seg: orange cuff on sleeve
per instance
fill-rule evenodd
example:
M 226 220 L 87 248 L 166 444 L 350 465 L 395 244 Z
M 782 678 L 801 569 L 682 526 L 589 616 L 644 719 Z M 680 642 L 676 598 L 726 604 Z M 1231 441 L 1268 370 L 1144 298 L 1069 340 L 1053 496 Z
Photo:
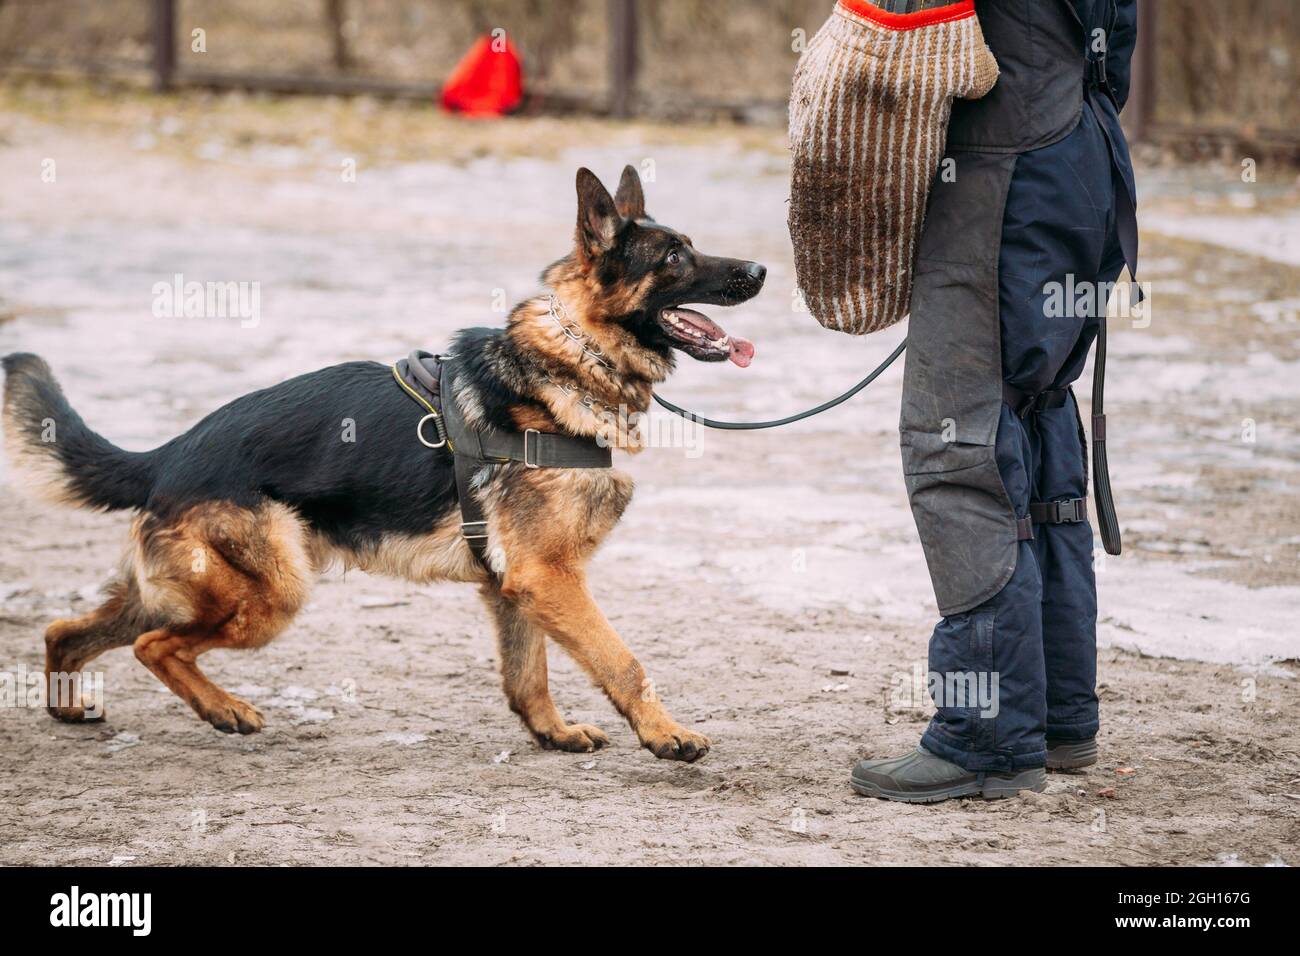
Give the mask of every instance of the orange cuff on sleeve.
M 855 15 L 891 30 L 906 31 L 936 24 L 958 20 L 974 15 L 974 0 L 961 0 L 941 6 L 908 14 L 895 14 L 882 9 L 867 0 L 839 0 L 839 5 Z

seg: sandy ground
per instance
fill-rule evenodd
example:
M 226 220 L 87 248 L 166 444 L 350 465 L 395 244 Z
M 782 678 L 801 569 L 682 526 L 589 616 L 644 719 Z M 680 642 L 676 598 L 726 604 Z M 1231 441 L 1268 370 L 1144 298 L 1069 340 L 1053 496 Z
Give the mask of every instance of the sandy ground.
M 714 750 L 695 766 L 655 761 L 566 657 L 552 648 L 553 694 L 569 719 L 601 725 L 614 746 L 591 756 L 537 751 L 505 705 L 496 680 L 493 635 L 468 585 L 420 586 L 353 573 L 326 575 L 293 627 L 263 651 L 205 658 L 207 671 L 270 718 L 262 735 L 236 739 L 213 732 L 121 649 L 101 658 L 109 719 L 100 725 L 60 725 L 33 708 L 0 709 L 0 863 L 96 864 L 531 863 L 1295 864 L 1300 861 L 1300 642 L 1293 627 L 1300 600 L 1300 293 L 1295 176 L 1261 169 L 1259 183 L 1243 185 L 1234 169 L 1174 170 L 1143 168 L 1145 278 L 1152 283 L 1152 320 L 1116 320 L 1108 391 L 1112 466 L 1127 552 L 1100 563 L 1102 762 L 1085 774 L 1052 775 L 1045 795 L 910 808 L 854 797 L 845 778 L 855 759 L 911 748 L 928 718 L 924 701 L 901 699 L 937 614 L 898 471 L 896 368 L 846 408 L 775 434 L 663 433 L 666 444 L 626 464 L 639 485 L 631 510 L 592 565 L 595 594 L 680 721 L 713 737 Z M 214 106 L 209 127 L 193 104 L 133 100 L 129 123 L 95 122 L 5 96 L 0 137 L 0 353 L 21 349 L 46 355 L 87 421 L 126 448 L 151 448 L 225 400 L 299 372 L 349 358 L 395 359 L 416 345 L 436 350 L 456 327 L 500 322 L 495 305 L 524 298 L 571 233 L 573 168 L 586 163 L 611 182 L 625 161 L 644 165 L 651 213 L 690 232 L 701 249 L 766 261 L 769 285 L 751 305 L 713 317 L 757 342 L 751 369 L 685 364 L 663 394 L 711 414 L 766 418 L 829 398 L 888 353 L 904 329 L 857 341 L 825 332 L 792 308 L 793 271 L 783 223 L 786 169 L 779 134 L 524 122 L 476 127 L 438 151 L 402 150 L 401 130 L 456 137 L 444 121 L 379 113 L 389 159 L 350 154 L 321 133 L 230 133 L 231 105 Z M 41 666 L 41 631 L 51 618 L 87 611 L 117 558 L 129 516 L 60 511 L 24 498 L 0 485 L 0 672 Z M 188 279 L 260 282 L 260 320 L 154 318 L 151 287 L 178 272 Z M 347 158 L 360 159 L 355 183 L 339 175 Z

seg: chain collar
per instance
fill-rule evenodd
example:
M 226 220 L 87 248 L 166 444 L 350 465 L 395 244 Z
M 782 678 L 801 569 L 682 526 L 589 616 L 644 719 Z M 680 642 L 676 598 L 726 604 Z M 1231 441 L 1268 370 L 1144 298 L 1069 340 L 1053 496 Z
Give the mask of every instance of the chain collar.
M 599 349 L 588 345 L 589 337 L 578 325 L 570 320 L 567 309 L 553 292 L 549 297 L 549 314 L 551 318 L 566 336 L 578 345 L 584 354 L 591 356 L 597 363 L 610 370 L 614 368 Z
M 592 414 L 596 414 L 596 407 L 602 404 L 588 393 L 582 392 L 575 386 L 567 386 L 559 382 L 546 371 L 546 377 L 549 383 L 564 394 L 567 399 L 577 396 L 581 404 Z
M 606 359 L 599 349 L 588 346 L 589 336 L 575 323 L 569 317 L 567 309 L 553 292 L 549 297 L 549 315 L 565 336 L 578 345 L 583 353 L 592 357 L 597 363 L 611 371 L 614 367 Z M 588 393 L 579 390 L 577 386 L 567 386 L 559 382 L 547 371 L 546 376 L 549 383 L 563 393 L 567 399 L 577 396 L 581 404 L 592 414 L 596 415 L 596 407 L 603 405 Z

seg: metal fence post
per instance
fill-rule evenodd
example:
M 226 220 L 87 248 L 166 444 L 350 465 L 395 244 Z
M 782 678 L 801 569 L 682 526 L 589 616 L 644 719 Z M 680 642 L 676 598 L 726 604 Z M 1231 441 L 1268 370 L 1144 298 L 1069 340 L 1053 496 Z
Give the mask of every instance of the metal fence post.
M 610 111 L 614 116 L 624 118 L 632 115 L 635 92 L 637 65 L 637 0 L 608 0 L 609 20 L 609 55 Z
M 160 92 L 170 89 L 172 85 L 176 66 L 176 48 L 175 43 L 176 19 L 175 0 L 153 0 L 153 49 L 154 89 Z

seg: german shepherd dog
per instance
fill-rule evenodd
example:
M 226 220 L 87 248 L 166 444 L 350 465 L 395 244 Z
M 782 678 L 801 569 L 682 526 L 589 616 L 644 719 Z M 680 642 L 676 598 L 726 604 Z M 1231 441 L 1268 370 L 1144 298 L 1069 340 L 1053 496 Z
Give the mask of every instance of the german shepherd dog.
M 48 498 L 84 508 L 137 510 L 121 572 L 107 587 L 105 604 L 78 618 L 53 621 L 45 633 L 47 678 L 79 671 L 104 650 L 132 644 L 137 659 L 206 721 L 225 733 L 253 734 L 265 724 L 259 710 L 216 686 L 196 664 L 209 649 L 263 647 L 287 626 L 306 599 L 314 577 L 332 562 L 416 581 L 476 581 L 496 624 L 505 698 L 542 747 L 586 752 L 609 743 L 598 727 L 565 722 L 547 690 L 546 634 L 573 656 L 622 713 L 644 746 L 660 758 L 693 761 L 708 753 L 709 739 L 678 724 L 654 695 L 642 667 L 594 602 L 585 579 L 585 563 L 619 519 L 633 494 L 630 477 L 612 468 L 529 468 L 518 462 L 484 465 L 471 484 L 487 518 L 492 574 L 472 554 L 462 536 L 451 453 L 428 450 L 416 441 L 417 406 L 399 388 L 388 365 L 357 361 L 329 367 L 238 398 L 152 452 L 126 452 L 91 430 L 70 406 L 43 359 L 21 352 L 3 359 L 5 445 L 14 476 Z M 576 248 L 543 271 L 547 293 L 515 306 L 504 329 L 466 329 L 455 334 L 450 348 L 462 366 L 455 380 L 456 401 L 469 427 L 595 435 L 636 452 L 634 417 L 647 412 L 653 388 L 674 369 L 674 348 L 700 361 L 751 362 L 753 347 L 684 304 L 734 305 L 757 295 L 766 277 L 763 265 L 699 254 L 688 237 L 647 216 L 640 178 L 629 165 L 614 198 L 587 168 L 578 170 Z M 88 719 L 78 701 L 56 700 L 52 689 L 48 710 L 63 721 Z M 341 440 L 343 419 L 354 421 L 353 441 Z

